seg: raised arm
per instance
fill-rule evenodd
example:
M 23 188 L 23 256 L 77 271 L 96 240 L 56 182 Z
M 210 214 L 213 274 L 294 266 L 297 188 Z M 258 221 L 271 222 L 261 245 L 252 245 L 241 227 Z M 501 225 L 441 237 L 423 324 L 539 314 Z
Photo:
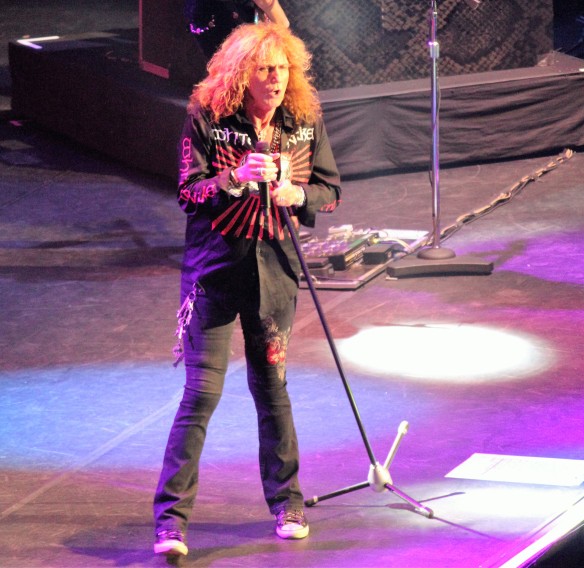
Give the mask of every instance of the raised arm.
M 275 23 L 286 27 L 290 27 L 289 21 L 285 13 L 278 0 L 254 0 L 255 4 L 262 10 L 271 21 Z

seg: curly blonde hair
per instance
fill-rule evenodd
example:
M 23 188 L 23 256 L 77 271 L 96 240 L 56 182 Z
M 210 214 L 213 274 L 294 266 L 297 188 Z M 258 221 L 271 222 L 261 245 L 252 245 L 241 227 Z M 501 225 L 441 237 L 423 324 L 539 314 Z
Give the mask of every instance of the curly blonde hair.
M 303 41 L 297 37 L 287 28 L 268 22 L 241 25 L 230 34 L 208 63 L 208 76 L 195 86 L 189 100 L 188 111 L 192 110 L 197 104 L 210 111 L 215 121 L 233 114 L 243 106 L 250 81 L 250 77 L 257 65 L 264 62 L 267 56 L 275 50 L 280 50 L 286 55 L 289 65 L 289 79 L 283 103 L 288 110 L 299 121 L 313 122 L 321 113 L 320 103 L 309 72 L 312 58 Z

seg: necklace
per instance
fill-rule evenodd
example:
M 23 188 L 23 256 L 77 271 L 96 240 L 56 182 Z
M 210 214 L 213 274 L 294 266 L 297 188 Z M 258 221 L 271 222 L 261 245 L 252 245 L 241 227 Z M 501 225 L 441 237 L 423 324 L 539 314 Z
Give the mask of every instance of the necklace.
M 258 138 L 258 140 L 263 141 L 271 125 L 271 119 L 262 129 L 260 126 L 260 129 L 256 129 L 256 133 Z

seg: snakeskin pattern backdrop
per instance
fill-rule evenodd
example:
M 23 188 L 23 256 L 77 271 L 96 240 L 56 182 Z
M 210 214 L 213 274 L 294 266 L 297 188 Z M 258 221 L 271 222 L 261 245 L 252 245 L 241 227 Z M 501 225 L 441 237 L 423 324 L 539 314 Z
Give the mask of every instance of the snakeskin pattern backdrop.
M 329 89 L 421 78 L 430 76 L 430 61 L 428 46 L 431 1 L 401 0 L 322 0 L 315 2 L 304 0 L 281 0 L 295 31 L 307 44 L 314 56 L 313 67 L 317 89 Z M 440 45 L 440 75 L 453 75 L 534 66 L 542 56 L 553 49 L 553 4 L 548 0 L 482 0 L 475 10 L 468 0 L 444 0 L 438 2 L 438 20 L 437 39 Z

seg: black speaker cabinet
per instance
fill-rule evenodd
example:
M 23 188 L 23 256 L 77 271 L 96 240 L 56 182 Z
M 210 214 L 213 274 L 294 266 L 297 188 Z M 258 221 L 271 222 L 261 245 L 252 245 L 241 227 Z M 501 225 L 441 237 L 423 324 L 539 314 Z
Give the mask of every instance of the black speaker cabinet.
M 253 21 L 254 5 L 250 0 L 177 0 L 139 0 L 139 62 L 141 69 L 180 84 L 190 87 L 204 77 L 208 61 L 223 40 L 235 26 L 248 21 Z M 194 33 L 191 28 L 199 29 L 199 33 Z
M 177 30 L 182 24 L 180 20 L 182 0 L 169 0 L 162 2 L 155 0 L 140 0 L 139 5 L 139 62 L 141 69 L 164 78 L 169 79 L 172 59 L 173 38 Z
M 157 0 L 140 0 L 139 7 L 139 66 L 145 71 L 167 79 L 189 88 L 204 77 L 209 56 L 204 52 L 202 44 L 198 37 L 190 32 L 189 23 L 185 15 L 184 0 L 168 0 L 164 2 Z

